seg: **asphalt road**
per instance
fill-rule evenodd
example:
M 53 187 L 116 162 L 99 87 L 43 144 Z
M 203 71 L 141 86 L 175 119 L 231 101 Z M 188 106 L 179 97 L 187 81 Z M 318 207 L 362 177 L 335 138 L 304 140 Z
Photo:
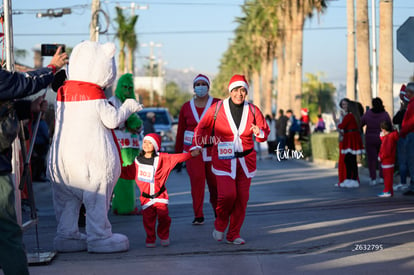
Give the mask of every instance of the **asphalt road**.
M 382 191 L 382 186 L 369 187 L 366 169 L 360 169 L 361 187 L 356 189 L 342 189 L 333 186 L 337 181 L 337 171 L 332 165 L 312 163 L 302 160 L 278 161 L 274 159 L 258 159 L 258 172 L 252 183 L 246 217 L 241 234 L 246 241 L 245 245 L 239 246 L 216 242 L 212 237 L 214 215 L 206 197 L 204 209 L 206 220 L 204 225 L 196 226 L 191 224 L 193 218 L 188 176 L 185 169 L 180 173 L 172 172 L 166 185 L 170 196 L 170 214 L 172 221 L 169 247 L 146 248 L 142 216 L 117 216 L 110 214 L 113 232 L 126 234 L 131 242 L 129 252 L 112 254 L 66 253 L 57 254 L 48 264 L 30 265 L 30 272 L 35 275 L 62 274 L 190 274 L 337 274 L 412 274 L 414 269 L 414 197 L 407 197 L 397 192 L 393 198 L 377 198 L 376 194 Z M 36 242 L 36 228 L 32 227 L 25 232 L 24 239 L 29 253 L 53 251 L 53 239 L 56 227 L 49 183 L 34 182 L 34 189 L 39 220 L 37 227 L 38 238 Z M 23 215 L 28 218 L 28 211 Z

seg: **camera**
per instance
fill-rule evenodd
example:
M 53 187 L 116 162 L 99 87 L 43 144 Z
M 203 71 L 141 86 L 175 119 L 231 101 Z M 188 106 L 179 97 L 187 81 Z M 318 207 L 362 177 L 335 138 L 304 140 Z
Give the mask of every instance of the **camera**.
M 56 52 L 60 45 L 62 48 L 61 52 L 65 52 L 65 45 L 63 44 L 41 44 L 41 55 L 44 56 L 53 56 Z

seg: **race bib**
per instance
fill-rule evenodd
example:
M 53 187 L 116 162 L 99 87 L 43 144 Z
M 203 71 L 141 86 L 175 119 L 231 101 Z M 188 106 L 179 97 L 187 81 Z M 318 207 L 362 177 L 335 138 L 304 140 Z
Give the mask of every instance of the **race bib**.
M 154 176 L 154 167 L 151 165 L 146 165 L 140 164 L 138 167 L 138 180 L 140 180 L 146 182 L 153 182 Z
M 185 131 L 184 134 L 184 145 L 192 145 L 193 138 L 194 136 L 194 132 L 192 131 Z
M 218 145 L 218 155 L 219 159 L 230 159 L 234 158 L 234 143 L 232 142 L 220 142 Z

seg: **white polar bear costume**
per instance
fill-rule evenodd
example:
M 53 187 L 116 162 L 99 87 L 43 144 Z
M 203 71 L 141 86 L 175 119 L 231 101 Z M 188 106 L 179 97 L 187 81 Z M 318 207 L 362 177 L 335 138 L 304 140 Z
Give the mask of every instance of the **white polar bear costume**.
M 116 78 L 115 53 L 115 47 L 113 43 L 100 44 L 96 42 L 84 41 L 76 46 L 71 53 L 68 68 L 68 79 L 57 93 L 55 132 L 50 150 L 48 164 L 48 176 L 52 183 L 54 207 L 58 224 L 56 236 L 54 240 L 54 246 L 57 251 L 64 252 L 86 251 L 96 253 L 107 253 L 125 251 L 129 249 L 129 242 L 126 236 L 112 233 L 111 225 L 108 219 L 108 213 L 112 192 L 121 172 L 121 165 L 119 149 L 111 129 L 117 128 L 123 122 L 133 113 L 143 109 L 137 100 L 130 99 L 125 101 L 123 105 L 118 108 L 110 105 L 104 94 L 104 88 L 111 85 Z M 83 202 L 86 209 L 86 235 L 79 232 L 78 224 L 79 210 Z

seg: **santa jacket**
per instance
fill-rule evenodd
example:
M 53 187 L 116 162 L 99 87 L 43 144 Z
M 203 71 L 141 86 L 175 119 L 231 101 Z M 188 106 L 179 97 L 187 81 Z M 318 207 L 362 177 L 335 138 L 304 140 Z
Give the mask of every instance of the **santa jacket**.
M 130 180 L 135 179 L 141 193 L 140 199 L 143 210 L 156 203 L 161 203 L 168 204 L 168 194 L 165 185 L 169 175 L 177 163 L 185 161 L 191 158 L 191 153 L 170 154 L 166 153 L 159 153 L 154 159 L 153 165 L 148 165 L 140 163 L 136 157 L 135 164 L 132 164 L 122 168 L 121 178 Z
M 412 97 L 409 102 L 403 119 L 400 131 L 400 136 L 404 138 L 409 134 L 409 133 L 414 132 L 414 97 Z
M 188 152 L 192 144 L 192 140 L 194 135 L 194 130 L 199 122 L 212 104 L 220 100 L 217 98 L 209 97 L 205 107 L 201 108 L 195 106 L 194 99 L 192 99 L 184 104 L 180 110 L 179 119 L 177 130 L 175 150 L 175 153 Z M 203 148 L 202 155 L 205 162 L 211 161 L 211 146 Z
M 255 137 L 258 142 L 262 142 L 266 141 L 270 131 L 269 127 L 263 115 L 256 106 L 245 101 L 241 121 L 238 130 L 230 111 L 229 98 L 212 105 L 201 120 L 195 130 L 193 145 L 203 145 L 206 138 L 211 136 L 214 124 L 214 129 L 212 153 L 212 170 L 215 175 L 225 175 L 235 179 L 236 173 L 237 161 L 239 161 L 247 178 L 251 178 L 255 175 L 256 169 L 256 153 L 254 149 L 253 131 L 251 129 L 252 124 L 257 125 L 260 129 L 260 135 Z M 219 148 L 224 142 L 228 142 L 232 144 L 235 152 L 240 156 L 229 159 L 219 159 Z M 217 114 L 216 119 L 214 118 L 216 111 L 217 106 Z
M 342 121 L 337 127 L 344 131 L 342 145 L 341 153 L 344 154 L 350 153 L 355 155 L 360 154 L 364 152 L 362 140 L 360 132 L 355 118 L 352 113 L 347 113 L 344 117 Z
M 378 157 L 381 163 L 381 167 L 383 168 L 387 168 L 394 167 L 395 160 L 396 156 L 397 142 L 399 138 L 398 131 L 394 131 L 382 137 L 381 138 L 381 142 L 382 141 Z

